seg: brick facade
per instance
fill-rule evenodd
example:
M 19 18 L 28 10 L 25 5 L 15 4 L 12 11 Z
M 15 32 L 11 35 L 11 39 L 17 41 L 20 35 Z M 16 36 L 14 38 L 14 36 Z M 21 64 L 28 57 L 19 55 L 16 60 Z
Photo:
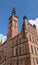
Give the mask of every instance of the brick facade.
M 28 21 L 26 15 L 25 17 L 24 15 L 22 28 L 20 33 L 18 33 L 18 16 L 17 18 L 15 8 L 13 8 L 12 15 L 9 19 L 8 28 L 7 40 L 1 45 L 0 46 L 0 65 L 38 65 L 38 35 L 36 29 L 36 27 L 32 26 Z

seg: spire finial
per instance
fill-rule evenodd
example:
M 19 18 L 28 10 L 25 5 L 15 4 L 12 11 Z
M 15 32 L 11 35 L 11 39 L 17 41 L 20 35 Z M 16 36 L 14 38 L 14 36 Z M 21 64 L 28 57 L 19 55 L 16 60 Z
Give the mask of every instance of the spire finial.
M 16 15 L 16 11 L 14 6 L 13 8 L 12 13 L 12 15 Z
M 23 20 L 28 18 L 25 16 L 24 15 Z

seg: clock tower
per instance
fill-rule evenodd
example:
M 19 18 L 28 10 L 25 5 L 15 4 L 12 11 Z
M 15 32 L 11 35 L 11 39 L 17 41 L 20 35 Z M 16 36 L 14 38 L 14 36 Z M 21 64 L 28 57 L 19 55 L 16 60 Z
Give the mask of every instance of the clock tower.
M 9 17 L 8 29 L 8 33 L 7 38 L 10 39 L 14 37 L 18 34 L 18 17 L 16 16 L 16 12 L 15 7 L 13 7 L 12 14 L 10 18 Z

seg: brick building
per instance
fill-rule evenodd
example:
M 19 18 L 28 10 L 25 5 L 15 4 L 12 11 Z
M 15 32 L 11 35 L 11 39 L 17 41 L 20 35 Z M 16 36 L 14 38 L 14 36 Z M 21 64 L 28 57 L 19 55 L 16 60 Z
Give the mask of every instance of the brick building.
M 13 8 L 12 13 L 12 14 L 9 19 L 8 27 L 7 40 L 1 45 L 0 43 L 0 65 L 38 65 L 38 35 L 36 30 L 36 26 L 35 25 L 31 25 L 28 21 L 26 16 L 23 17 L 23 23 L 22 28 L 20 34 L 18 31 L 18 16 L 16 16 L 16 12 L 15 8 Z

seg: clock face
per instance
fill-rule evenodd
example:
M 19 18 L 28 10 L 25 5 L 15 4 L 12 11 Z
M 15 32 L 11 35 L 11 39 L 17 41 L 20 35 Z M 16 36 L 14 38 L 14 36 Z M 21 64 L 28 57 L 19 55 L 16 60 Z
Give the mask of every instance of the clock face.
M 27 30 L 25 30 L 25 33 L 27 33 Z

